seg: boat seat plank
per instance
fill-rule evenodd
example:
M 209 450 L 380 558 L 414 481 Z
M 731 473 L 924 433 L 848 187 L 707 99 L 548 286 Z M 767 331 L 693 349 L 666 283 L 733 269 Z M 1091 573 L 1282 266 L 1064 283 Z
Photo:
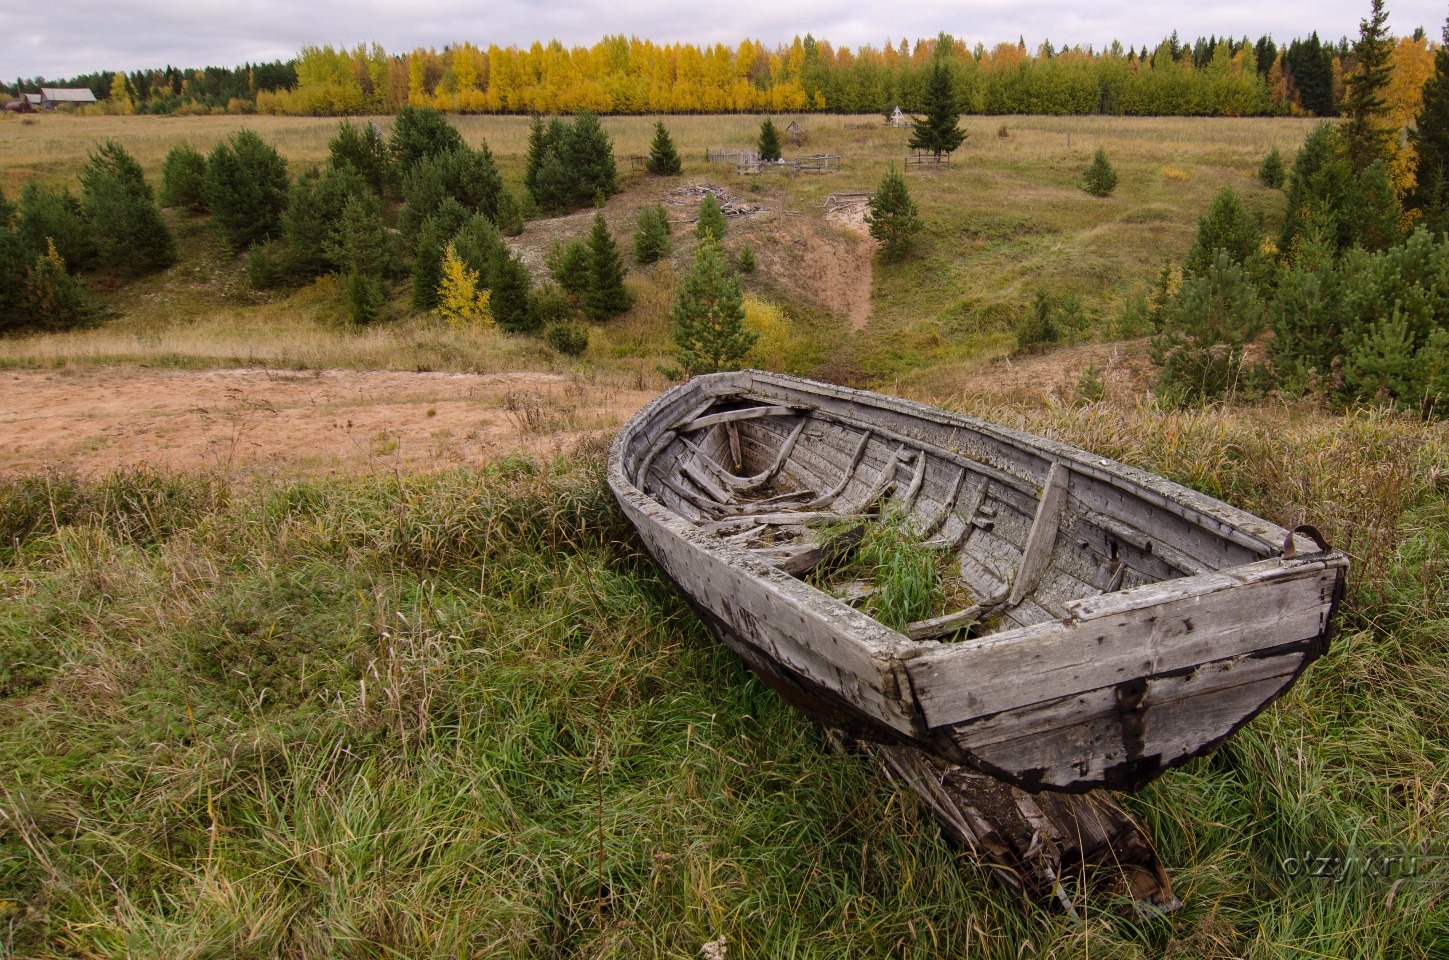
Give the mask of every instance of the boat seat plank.
M 1013 607 L 1019 604 L 1034 590 L 1041 575 L 1048 565 L 1055 542 L 1069 482 L 1069 469 L 1059 462 L 1053 464 L 1049 472 L 1007 604 Z
M 690 421 L 676 428 L 679 433 L 690 433 L 721 424 L 727 424 L 754 418 L 798 415 L 807 412 L 808 408 L 785 406 L 758 406 L 696 417 Z

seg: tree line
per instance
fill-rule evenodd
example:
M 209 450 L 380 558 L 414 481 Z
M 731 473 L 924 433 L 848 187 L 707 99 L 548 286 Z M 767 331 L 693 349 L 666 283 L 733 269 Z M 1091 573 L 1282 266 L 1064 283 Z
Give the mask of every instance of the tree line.
M 611 35 L 588 47 L 536 42 L 526 48 L 462 44 L 390 54 L 377 44 L 345 48 L 306 46 L 293 61 L 237 68 L 86 75 L 63 83 L 90 86 L 99 99 L 122 112 L 222 111 L 334 116 L 393 113 L 408 105 L 449 112 L 535 114 L 591 112 L 602 114 L 777 112 L 872 113 L 898 105 L 911 112 L 923 109 L 933 63 L 947 61 L 954 95 L 966 114 L 1270 115 L 1337 115 L 1345 98 L 1344 78 L 1355 69 L 1355 53 L 1348 41 L 1322 42 L 1316 33 L 1281 46 L 1270 38 L 1209 37 L 1183 43 L 1175 32 L 1153 48 L 1054 46 L 1049 40 L 1030 50 L 1024 41 L 970 47 L 950 35 L 853 49 L 806 36 L 772 49 L 752 40 L 729 45 L 663 44 Z M 1434 47 L 1421 29 L 1391 45 L 1400 98 L 1413 99 L 1430 70 Z M 12 91 L 38 89 L 38 79 L 18 82 Z

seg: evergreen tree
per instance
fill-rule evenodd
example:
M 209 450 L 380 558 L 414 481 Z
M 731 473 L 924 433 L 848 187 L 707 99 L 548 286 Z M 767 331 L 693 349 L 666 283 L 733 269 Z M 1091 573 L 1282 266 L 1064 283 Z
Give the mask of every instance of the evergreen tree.
M 253 131 L 244 128 L 218 144 L 208 158 L 203 185 L 203 195 L 212 214 L 212 223 L 233 250 L 238 251 L 280 233 L 280 215 L 286 204 L 289 184 L 285 160 Z
M 633 298 L 623 284 L 626 269 L 602 213 L 596 213 L 588 241 L 589 283 L 584 295 L 584 311 L 594 321 L 602 321 L 625 312 L 633 305 Z
M 620 191 L 612 142 L 600 124 L 596 114 L 588 110 L 581 110 L 575 118 L 562 145 L 563 158 L 573 177 L 572 202 L 575 206 L 591 203 L 601 194 L 605 197 L 612 196 Z
M 746 328 L 742 294 L 738 279 L 730 269 L 727 258 L 716 237 L 711 234 L 704 237 L 696 251 L 692 265 L 682 282 L 671 310 L 671 334 L 679 349 L 677 360 L 684 376 L 741 368 L 759 336 Z
M 1410 198 L 1410 206 L 1422 212 L 1423 226 L 1436 233 L 1449 232 L 1449 20 L 1442 30 L 1443 43 L 1435 52 L 1433 73 L 1422 87 L 1422 104 L 1409 138 L 1418 156 L 1416 184 Z
M 1212 268 L 1221 253 L 1226 253 L 1228 261 L 1244 268 L 1249 279 L 1259 279 L 1264 271 L 1262 251 L 1263 230 L 1258 218 L 1249 212 L 1235 192 L 1226 186 L 1218 193 L 1206 214 L 1199 219 L 1197 235 L 1184 260 L 1182 269 L 1184 277 L 1202 275 Z
M 54 242 L 47 241 L 46 252 L 38 257 L 26 277 L 26 296 L 25 319 L 45 329 L 54 330 L 68 329 L 86 324 L 94 318 L 96 310 L 80 283 L 69 274 L 65 263 Z
M 662 206 L 656 204 L 642 207 L 637 216 L 637 226 L 633 242 L 636 261 L 641 264 L 650 264 L 670 255 L 671 251 L 670 237 L 671 229 L 667 213 Z
M 1341 144 L 1337 132 L 1331 124 L 1324 122 L 1314 127 L 1298 150 L 1287 181 L 1285 217 L 1278 243 L 1280 254 L 1290 256 L 1295 242 L 1312 212 L 1312 207 L 1326 201 L 1336 210 L 1339 198 L 1323 196 L 1324 177 L 1320 173 L 1336 163 L 1342 163 L 1344 178 L 1348 175 L 1346 163 L 1342 162 Z
M 373 124 L 355 125 L 345 119 L 339 125 L 337 133 L 329 143 L 328 163 L 331 168 L 340 170 L 350 168 L 356 172 L 367 186 L 380 196 L 386 190 L 388 153 L 384 139 Z
M 23 324 L 26 319 L 24 312 L 26 270 L 30 266 L 24 244 L 12 227 L 10 212 L 0 196 L 0 332 Z
M 293 277 L 310 278 L 329 272 L 338 266 L 328 255 L 329 244 L 334 238 L 349 199 L 368 191 L 368 186 L 354 167 L 330 168 L 324 172 L 309 171 L 292 183 L 288 193 L 288 203 L 281 219 L 281 231 L 287 245 L 286 273 Z
M 913 150 L 930 151 L 937 159 L 944 153 L 950 153 L 957 149 L 966 138 L 968 133 L 959 129 L 960 105 L 953 89 L 950 69 L 943 57 L 936 57 L 924 93 L 926 118 L 914 122 L 908 147 Z
M 412 272 L 412 285 L 410 301 L 413 308 L 420 311 L 432 309 L 438 305 L 438 290 L 442 277 L 444 251 L 436 221 L 431 219 L 424 222 L 419 231 Z
M 1371 0 L 1371 16 L 1360 23 L 1360 35 L 1354 46 L 1355 69 L 1345 80 L 1346 92 L 1343 109 L 1346 118 L 1341 131 L 1346 156 L 1355 174 L 1360 174 L 1376 161 L 1390 161 L 1394 155 L 1398 131 L 1393 127 L 1385 95 L 1392 69 L 1393 42 L 1386 28 L 1387 13 L 1382 0 Z
M 375 195 L 363 193 L 348 197 L 334 233 L 325 245 L 328 257 L 344 275 L 355 274 L 380 279 L 390 272 L 391 260 L 388 237 L 382 224 L 380 204 Z
M 669 134 L 662 121 L 656 121 L 655 132 L 645 168 L 650 174 L 662 176 L 679 175 L 682 170 L 682 162 Z
M 107 140 L 91 153 L 86 169 L 82 173 L 82 209 L 94 239 L 99 265 L 124 276 L 135 277 L 166 268 L 176 261 L 176 247 L 155 203 L 151 188 L 145 181 L 139 164 L 115 140 Z
M 548 209 L 540 194 L 539 173 L 547 157 L 554 152 L 562 132 L 562 123 L 555 117 L 546 125 L 542 116 L 536 114 L 532 116 L 525 164 L 524 187 L 540 207 Z
M 550 252 L 547 260 L 551 275 L 555 281 L 564 292 L 576 301 L 581 300 L 587 292 L 590 281 L 590 261 L 589 248 L 583 240 L 575 238 L 566 244 L 555 246 Z
M 397 177 L 405 176 L 414 164 L 421 160 L 464 148 L 465 144 L 462 137 L 441 112 L 429 107 L 415 107 L 407 104 L 397 115 L 388 143 L 388 151 Z
M 163 162 L 161 200 L 163 206 L 184 208 L 194 213 L 205 213 L 206 207 L 203 188 L 207 158 L 188 144 L 183 143 L 171 148 Z
M 881 243 L 887 258 L 898 258 L 908 250 L 923 227 L 916 205 L 910 196 L 904 177 L 892 163 L 869 202 L 869 209 L 866 219 L 871 235 Z
M 26 183 L 19 196 L 15 217 L 15 231 L 26 253 L 27 266 L 38 257 L 47 256 L 50 243 L 54 243 L 61 261 L 73 269 L 83 269 L 94 263 L 95 247 L 84 221 L 80 201 L 67 190 L 56 190 L 32 180 Z
M 489 286 L 493 261 L 496 254 L 508 256 L 508 249 L 495 225 L 487 218 L 481 215 L 475 215 L 460 227 L 451 227 L 440 223 L 438 230 L 440 238 L 452 237 L 452 244 L 457 255 L 471 268 L 479 274 L 479 283 L 485 287 Z
M 738 269 L 740 273 L 753 273 L 756 269 L 756 261 L 755 256 L 751 247 L 747 245 L 740 250 L 738 258 Z
M 772 118 L 767 117 L 762 123 L 758 140 L 757 151 L 761 160 L 767 162 L 774 162 L 781 159 L 781 145 L 778 131 Z
M 726 231 L 726 220 L 716 198 L 711 192 L 706 192 L 700 203 L 695 232 L 697 237 L 702 240 L 711 235 L 717 240 L 722 240 Z
M 342 276 L 342 286 L 351 321 L 360 326 L 369 324 L 376 320 L 386 299 L 387 293 L 384 281 L 379 277 L 357 271 L 349 271 Z
M 1082 189 L 1094 196 L 1107 197 L 1114 191 L 1119 181 L 1118 176 L 1108 159 L 1103 148 L 1099 147 L 1094 155 L 1093 161 L 1085 170 L 1083 176 Z
M 1161 387 L 1163 394 L 1177 403 L 1196 403 L 1213 400 L 1232 394 L 1244 379 L 1246 347 L 1260 332 L 1265 321 L 1265 309 L 1256 287 L 1239 264 L 1233 263 L 1226 252 L 1219 250 L 1211 266 L 1201 275 L 1185 276 L 1181 288 L 1160 316 L 1160 326 L 1151 343 L 1153 361 L 1162 366 Z
M 508 252 L 501 244 L 491 252 L 487 281 L 491 293 L 490 308 L 499 328 L 508 332 L 532 334 L 538 331 L 540 323 L 533 309 L 530 274 L 517 256 Z
M 517 197 L 512 191 L 503 190 L 499 196 L 497 216 L 494 218 L 500 232 L 505 236 L 518 236 L 524 231 L 524 219 L 522 207 Z
M 1283 187 L 1285 181 L 1286 173 L 1282 158 L 1275 146 L 1265 157 L 1257 171 L 1257 178 L 1264 186 L 1274 189 L 1279 189 Z

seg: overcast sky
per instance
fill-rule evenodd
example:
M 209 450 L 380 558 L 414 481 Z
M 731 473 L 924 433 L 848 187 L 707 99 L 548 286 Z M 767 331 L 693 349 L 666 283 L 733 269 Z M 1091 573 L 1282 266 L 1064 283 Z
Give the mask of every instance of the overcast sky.
M 0 77 L 61 77 L 99 70 L 126 70 L 169 65 L 195 67 L 291 58 L 303 44 L 353 45 L 376 41 L 392 53 L 468 40 L 478 45 L 521 45 L 554 37 L 569 45 L 589 45 L 605 34 L 632 35 L 660 42 L 737 43 L 746 36 L 773 45 L 807 33 L 849 47 L 933 36 L 942 31 L 988 46 L 1023 36 L 1033 49 L 1045 38 L 1059 47 L 1079 43 L 1101 47 L 1116 38 L 1135 47 L 1152 46 L 1176 28 L 1181 37 L 1269 34 L 1280 41 L 1317 31 L 1323 39 L 1354 36 L 1369 7 L 1367 0 L 1285 0 L 1275 3 L 1130 3 L 1119 0 L 1004 0 L 885 2 L 878 0 L 742 0 L 715 6 L 702 16 L 698 4 L 669 0 L 564 0 L 543 4 L 514 0 L 409 0 L 310 0 L 305 4 L 265 0 L 66 0 L 57 8 L 36 0 L 13 0 L 0 14 Z M 1421 25 L 1437 40 L 1448 9 L 1442 4 L 1397 1 L 1389 4 L 1391 30 L 1405 36 Z

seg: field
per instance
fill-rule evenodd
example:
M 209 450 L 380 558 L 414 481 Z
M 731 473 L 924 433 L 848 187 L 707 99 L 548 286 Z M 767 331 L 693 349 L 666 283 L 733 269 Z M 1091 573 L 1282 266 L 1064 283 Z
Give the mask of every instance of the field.
M 604 212 L 620 235 L 638 207 L 681 185 L 715 182 L 766 211 L 731 223 L 728 246 L 752 245 L 761 267 L 747 282 L 754 316 L 768 331 L 760 364 L 888 389 L 1051 436 L 1159 473 L 1288 526 L 1311 521 L 1355 561 L 1340 637 L 1298 686 L 1223 748 L 1126 800 L 1151 826 L 1184 908 L 1147 919 L 1102 896 L 1076 916 L 1014 903 L 970 857 L 948 845 L 911 794 L 888 785 L 862 757 L 837 750 L 711 639 L 640 548 L 600 480 L 604 437 L 663 384 L 669 292 L 694 243 L 679 229 L 671 263 L 629 275 L 639 306 L 593 335 L 587 356 L 566 361 L 533 339 L 461 334 L 421 317 L 349 329 L 328 280 L 290 293 L 256 294 L 199 219 L 173 218 L 184 259 L 166 274 L 108 292 L 109 321 L 94 330 L 0 340 L 0 957 L 699 957 L 724 946 L 728 957 L 1442 958 L 1449 949 L 1444 839 L 1449 807 L 1449 429 L 1408 418 L 1277 402 L 1180 412 L 1156 405 L 1142 334 L 1116 319 L 1165 261 L 1184 253 L 1213 194 L 1230 184 L 1273 223 L 1282 200 L 1251 177 L 1269 146 L 1290 155 L 1309 128 L 1303 121 L 966 118 L 971 135 L 951 171 L 908 178 L 927 225 L 917 254 L 898 264 L 877 259 L 855 225 L 825 218 L 826 194 L 869 189 L 903 153 L 899 131 L 844 129 L 871 118 L 809 117 L 807 152 L 842 153 L 846 170 L 832 177 L 748 181 L 702 160 L 706 146 L 748 144 L 755 116 L 670 118 L 686 173 L 664 184 L 635 175 Z M 9 196 L 27 175 L 72 184 L 95 138 L 120 138 L 154 177 L 168 146 L 184 138 L 202 149 L 241 124 L 255 127 L 299 168 L 322 157 L 336 121 L 271 118 L 90 118 L 0 119 L 0 180 Z M 1020 316 L 1038 291 L 1081 304 L 1069 346 L 1038 356 L 1010 356 Z M 484 136 L 517 185 L 527 120 L 457 118 L 470 143 Z M 535 267 L 551 242 L 586 230 L 590 213 L 528 224 L 518 248 Z M 1074 183 L 1099 144 L 1123 177 L 1113 198 L 1088 198 Z M 620 157 L 646 150 L 652 119 L 606 119 Z M 1350 857 L 1312 877 L 1304 857 Z

